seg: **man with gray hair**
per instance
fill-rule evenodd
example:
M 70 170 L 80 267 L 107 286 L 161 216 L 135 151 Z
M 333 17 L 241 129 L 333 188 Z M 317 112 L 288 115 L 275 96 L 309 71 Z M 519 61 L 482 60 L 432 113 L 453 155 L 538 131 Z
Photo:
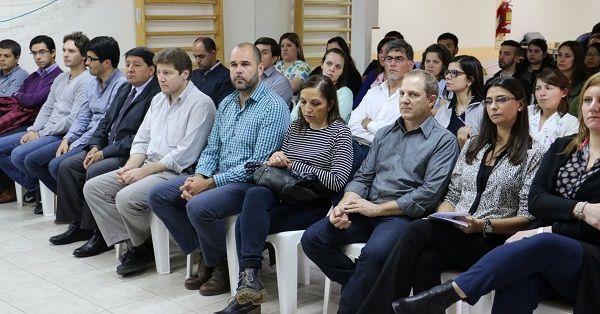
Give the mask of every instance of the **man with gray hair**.
M 430 74 L 422 70 L 413 70 L 404 76 L 399 91 L 399 108 L 401 115 L 394 123 L 379 130 L 374 139 L 366 159 L 352 180 L 346 187 L 344 196 L 327 217 L 314 224 L 306 230 L 301 241 L 305 253 L 329 278 L 344 286 L 341 296 L 339 313 L 356 313 L 362 301 L 368 294 L 385 262 L 388 255 L 406 227 L 412 220 L 426 216 L 434 211 L 446 191 L 452 169 L 459 153 L 457 138 L 434 120 L 430 113 L 437 97 L 437 80 Z M 345 244 L 367 242 L 356 263 L 340 250 Z
M 157 68 L 158 81 L 162 92 L 154 96 L 145 117 L 133 140 L 128 161 L 119 169 L 90 179 L 85 184 L 83 190 L 86 201 L 108 246 L 128 240 L 133 244 L 124 255 L 117 269 L 118 275 L 128 275 L 142 270 L 153 261 L 153 252 L 150 237 L 150 211 L 147 205 L 148 191 L 156 184 L 189 172 L 206 143 L 214 121 L 215 113 L 214 103 L 209 97 L 198 90 L 194 84 L 189 81 L 192 67 L 191 61 L 186 52 L 178 48 L 167 48 L 158 53 L 153 60 Z
M 400 115 L 398 104 L 399 96 L 398 90 L 405 74 L 413 68 L 414 64 L 413 57 L 414 55 L 412 46 L 403 40 L 394 40 L 389 42 L 385 45 L 386 57 L 384 67 L 385 75 L 387 79 L 379 85 L 371 88 L 364 97 L 359 105 L 351 114 L 348 124 L 352 134 L 355 155 L 353 169 L 358 168 L 366 156 L 377 131 L 383 127 L 393 123 Z

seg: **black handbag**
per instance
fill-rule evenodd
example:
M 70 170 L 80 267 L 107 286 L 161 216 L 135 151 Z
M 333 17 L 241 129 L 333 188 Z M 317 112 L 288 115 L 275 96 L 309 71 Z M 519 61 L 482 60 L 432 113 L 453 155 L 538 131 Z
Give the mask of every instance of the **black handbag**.
M 261 165 L 253 173 L 254 182 L 258 185 L 264 186 L 270 189 L 282 200 L 287 203 L 295 203 L 306 202 L 331 197 L 333 192 L 327 188 L 319 180 L 301 180 L 292 175 L 288 169 L 273 167 L 265 165 Z

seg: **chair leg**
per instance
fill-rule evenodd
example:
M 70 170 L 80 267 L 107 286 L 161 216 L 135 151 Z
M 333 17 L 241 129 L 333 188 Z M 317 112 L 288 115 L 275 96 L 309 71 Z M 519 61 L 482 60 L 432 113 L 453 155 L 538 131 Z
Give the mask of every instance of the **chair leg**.
M 307 286 L 310 285 L 310 261 L 306 255 L 304 253 L 301 248 L 301 246 L 299 246 L 298 261 L 298 276 L 302 281 L 303 285 Z
M 231 294 L 233 296 L 235 296 L 237 288 L 238 280 L 239 268 L 235 236 L 235 223 L 237 219 L 238 215 L 235 215 L 227 218 L 226 219 L 227 232 L 226 237 L 226 248 L 228 268 L 230 284 Z
M 330 297 L 331 281 L 328 277 L 325 276 L 324 292 L 323 307 L 323 314 L 327 314 L 328 312 L 329 305 L 330 301 Z
M 194 253 L 191 253 L 186 256 L 186 279 L 190 278 L 192 274 L 193 268 L 193 261 L 192 254 Z
M 280 245 L 274 244 L 277 264 L 276 268 L 277 274 L 277 280 L 280 308 L 280 313 L 285 314 L 295 314 L 297 305 L 297 289 L 298 267 L 298 243 L 280 243 Z
M 53 192 L 43 184 L 44 183 L 40 180 L 39 182 L 41 198 L 43 213 L 44 216 L 53 216 L 55 211 L 55 196 Z
M 169 240 L 169 234 L 168 230 L 164 224 L 157 216 L 152 213 L 151 218 L 151 233 L 155 258 L 156 269 L 159 274 L 170 274 L 170 263 Z
M 23 204 L 23 193 L 24 195 L 23 187 L 19 184 L 16 181 L 15 184 L 15 188 L 17 205 L 20 206 L 24 205 Z

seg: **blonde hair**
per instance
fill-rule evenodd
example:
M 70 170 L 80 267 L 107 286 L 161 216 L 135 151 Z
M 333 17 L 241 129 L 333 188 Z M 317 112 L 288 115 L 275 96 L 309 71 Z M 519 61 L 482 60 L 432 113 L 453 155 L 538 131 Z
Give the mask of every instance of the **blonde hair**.
M 580 114 L 578 118 L 579 124 L 579 131 L 577 135 L 567 146 L 562 153 L 567 154 L 572 152 L 578 149 L 581 150 L 584 142 L 589 136 L 590 132 L 588 128 L 585 124 L 583 117 L 582 108 L 584 99 L 583 95 L 587 89 L 593 86 L 600 86 L 600 73 L 596 73 L 596 74 L 590 77 L 582 86 L 578 105 Z

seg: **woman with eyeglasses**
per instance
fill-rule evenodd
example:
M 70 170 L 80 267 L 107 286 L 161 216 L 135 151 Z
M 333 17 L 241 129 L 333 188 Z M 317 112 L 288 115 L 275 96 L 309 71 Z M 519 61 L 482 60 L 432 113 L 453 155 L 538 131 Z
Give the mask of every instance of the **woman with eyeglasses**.
M 302 89 L 304 82 L 308 79 L 310 71 L 310 65 L 305 60 L 300 39 L 296 33 L 284 33 L 280 38 L 279 43 L 281 50 L 281 55 L 280 60 L 276 62 L 275 67 L 276 70 L 286 76 L 291 84 L 294 94 L 296 94 Z
M 578 109 L 579 97 L 581 91 L 581 87 L 583 83 L 589 76 L 587 69 L 584 63 L 584 54 L 583 49 L 580 43 L 576 41 L 566 41 L 561 44 L 558 49 L 557 60 L 557 68 L 568 78 L 570 83 L 569 87 L 570 93 L 568 97 L 569 105 L 569 113 L 575 116 L 579 115 Z
M 585 59 L 584 61 L 585 65 L 590 73 L 594 74 L 600 71 L 600 43 L 594 43 L 590 44 L 585 54 Z
M 399 313 L 443 313 L 444 309 L 460 299 L 466 300 L 470 304 L 475 304 L 479 298 L 495 290 L 492 313 L 532 313 L 540 301 L 561 298 L 574 305 L 574 313 L 600 313 L 600 203 L 600 124 L 600 74 L 596 74 L 583 84 L 582 95 L 579 105 L 581 113 L 579 120 L 581 126 L 578 134 L 557 139 L 544 156 L 532 183 L 529 195 L 529 210 L 545 227 L 519 232 L 507 240 L 507 244 L 498 247 L 487 254 L 467 271 L 456 278 L 432 289 L 394 303 Z
M 443 126 L 457 136 L 460 147 L 463 147 L 467 139 L 478 134 L 484 109 L 482 104 L 483 96 L 483 69 L 479 60 L 472 56 L 457 56 L 454 61 L 449 64 L 448 68 L 445 72 L 446 86 L 446 91 L 453 92 L 453 96 L 449 103 L 443 101 L 435 115 L 435 119 Z
M 545 149 L 532 141 L 529 135 L 526 94 L 519 80 L 513 77 L 503 76 L 491 80 L 485 87 L 485 109 L 479 134 L 468 141 L 462 150 L 452 173 L 448 192 L 438 208 L 438 212 L 454 213 L 457 217 L 453 223 L 445 221 L 418 219 L 408 225 L 390 254 L 371 292 L 360 308 L 359 313 L 392 313 L 391 303 L 398 298 L 408 297 L 411 291 L 415 294 L 439 285 L 442 272 L 452 269 L 466 270 L 488 252 L 503 243 L 512 234 L 529 226 L 534 217 L 528 212 L 527 199 L 531 181 Z M 438 313 L 425 311 L 418 313 Z
M 559 70 L 552 68 L 545 68 L 537 77 L 535 85 L 535 104 L 528 107 L 530 132 L 533 139 L 548 148 L 557 138 L 577 133 L 579 128 L 579 123 L 577 118 L 568 113 L 568 101 L 567 101 L 569 81 Z
M 441 100 L 445 98 L 446 88 L 445 90 L 446 82 L 445 77 L 448 66 L 451 60 L 451 56 L 448 50 L 443 46 L 437 44 L 433 44 L 426 48 L 422 56 L 420 68 L 430 73 L 436 77 L 438 81 L 438 86 L 439 94 L 433 109 L 437 111 L 441 104 Z

